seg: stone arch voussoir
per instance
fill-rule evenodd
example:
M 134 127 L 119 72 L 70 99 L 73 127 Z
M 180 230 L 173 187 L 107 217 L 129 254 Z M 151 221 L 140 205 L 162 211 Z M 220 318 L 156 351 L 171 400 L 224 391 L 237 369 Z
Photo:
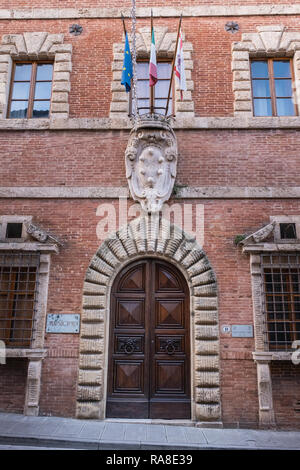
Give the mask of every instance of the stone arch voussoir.
M 151 256 L 164 259 L 177 266 L 186 278 L 190 291 L 192 358 L 192 420 L 205 422 L 209 421 L 220 422 L 221 418 L 218 313 L 216 278 L 205 253 L 195 240 L 179 228 L 158 217 L 153 219 L 143 216 L 123 227 L 113 236 L 103 242 L 88 266 L 84 282 L 81 327 L 79 367 L 77 393 L 77 418 L 105 419 L 106 383 L 106 374 L 109 312 L 111 287 L 116 276 L 124 266 L 135 259 Z

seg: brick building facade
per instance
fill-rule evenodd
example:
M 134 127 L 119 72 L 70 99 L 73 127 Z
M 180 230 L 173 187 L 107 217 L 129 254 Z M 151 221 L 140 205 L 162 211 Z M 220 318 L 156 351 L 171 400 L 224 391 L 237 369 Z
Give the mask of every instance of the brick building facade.
M 0 339 L 6 344 L 6 364 L 0 363 L 0 411 L 99 419 L 109 416 L 106 403 L 115 403 L 111 416 L 122 417 L 125 410 L 118 411 L 121 402 L 133 407 L 129 417 L 167 419 L 159 405 L 153 415 L 144 415 L 132 405 L 141 396 L 147 410 L 155 400 L 187 407 L 186 415 L 173 417 L 191 419 L 201 425 L 233 427 L 270 427 L 300 429 L 300 366 L 294 352 L 300 339 L 300 187 L 299 176 L 300 2 L 237 1 L 191 2 L 137 1 L 137 62 L 148 60 L 150 45 L 150 9 L 152 7 L 158 60 L 168 63 L 173 58 L 179 17 L 181 12 L 187 89 L 181 101 L 179 90 L 173 89 L 175 118 L 172 123 L 179 148 L 175 187 L 166 206 L 176 208 L 171 225 L 180 236 L 175 241 L 163 239 L 165 216 L 158 218 L 155 235 L 149 229 L 150 215 L 139 214 L 128 189 L 124 158 L 132 123 L 128 116 L 131 98 L 121 85 L 124 37 L 120 15 L 123 11 L 129 32 L 131 1 L 118 1 L 72 0 L 32 0 L 28 9 L 17 0 L 0 1 L 0 159 Z M 36 73 L 34 86 L 31 78 L 18 80 L 17 66 L 52 65 L 50 98 L 34 95 L 33 87 L 48 81 Z M 47 314 L 80 314 L 80 333 L 46 333 Z M 141 306 L 142 324 L 118 330 L 121 314 L 113 302 L 124 298 L 132 315 L 134 302 Z M 179 316 L 185 325 L 185 331 L 160 317 L 176 299 L 186 303 Z M 29 103 L 33 117 L 12 114 L 16 102 Z M 128 278 L 143 272 L 135 287 L 122 288 Z M 159 351 L 145 350 L 152 337 L 161 342 Z M 191 211 L 190 232 L 182 223 L 186 211 Z M 256 78 L 253 63 L 269 69 Z M 159 367 L 147 377 L 146 368 L 154 360 Z M 35 115 L 48 102 L 48 117 Z M 14 90 L 28 87 L 29 100 Z M 290 69 L 277 77 L 277 63 Z M 162 276 L 178 287 L 163 287 Z M 78 35 L 70 27 L 76 23 L 83 28 Z M 160 381 L 161 395 L 152 392 Z M 143 345 L 128 342 L 130 336 Z M 132 364 L 141 369 L 138 378 Z M 259 79 L 266 87 L 257 89 Z M 153 297 L 160 304 L 151 307 Z M 193 234 L 192 249 L 187 246 Z

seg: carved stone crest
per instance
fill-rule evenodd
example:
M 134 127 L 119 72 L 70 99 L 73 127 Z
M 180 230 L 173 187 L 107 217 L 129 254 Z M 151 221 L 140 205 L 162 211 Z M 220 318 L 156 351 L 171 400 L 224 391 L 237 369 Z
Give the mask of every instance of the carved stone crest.
M 40 242 L 43 243 L 49 242 L 54 243 L 60 246 L 64 246 L 63 245 L 55 236 L 48 233 L 44 230 L 38 226 L 31 223 L 30 223 L 26 225 L 26 229 L 27 233 L 31 235 L 31 237 Z
M 126 175 L 128 182 L 131 195 L 135 201 L 139 201 L 144 211 L 149 212 L 157 212 L 161 210 L 163 203 L 169 199 L 174 185 L 176 175 L 177 163 L 177 141 L 174 133 L 167 121 L 162 118 L 152 118 L 140 120 L 131 131 L 125 155 Z

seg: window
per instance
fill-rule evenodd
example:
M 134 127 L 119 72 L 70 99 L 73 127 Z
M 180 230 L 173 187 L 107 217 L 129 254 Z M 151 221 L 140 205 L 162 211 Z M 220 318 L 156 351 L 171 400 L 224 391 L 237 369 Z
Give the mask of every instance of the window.
M 280 233 L 281 239 L 295 239 L 297 238 L 296 231 L 296 224 L 294 223 L 281 223 L 279 224 L 280 228 Z
M 22 237 L 23 225 L 22 223 L 7 223 L 6 234 L 6 238 L 20 238 Z
M 265 317 L 266 335 L 266 339 L 270 350 L 290 350 L 294 340 L 300 340 L 300 255 L 292 254 L 277 255 L 273 254 L 261 254 L 263 282 L 263 312 Z
M 7 346 L 13 347 L 17 346 L 22 347 L 29 347 L 33 338 L 34 328 L 34 318 L 37 292 L 38 278 L 39 255 L 34 253 L 23 254 L 6 253 L 8 254 L 0 254 L 0 340 L 4 341 Z
M 13 73 L 10 96 L 8 114 L 8 118 L 45 118 L 49 117 L 52 88 L 53 63 L 30 62 L 15 62 L 13 68 Z
M 252 60 L 251 65 L 252 92 L 253 102 L 254 116 L 292 116 L 296 115 L 296 107 L 293 101 L 292 80 L 293 80 L 292 71 L 292 61 L 289 59 L 267 59 L 265 60 Z
M 166 109 L 168 95 L 172 66 L 171 62 L 157 62 L 157 69 L 158 81 L 153 88 L 154 113 L 165 115 L 165 107 Z M 150 112 L 150 106 L 149 67 L 149 62 L 137 62 L 137 88 L 138 108 L 139 114 L 146 114 Z M 173 110 L 172 98 L 173 92 L 172 86 L 167 115 L 171 114 Z

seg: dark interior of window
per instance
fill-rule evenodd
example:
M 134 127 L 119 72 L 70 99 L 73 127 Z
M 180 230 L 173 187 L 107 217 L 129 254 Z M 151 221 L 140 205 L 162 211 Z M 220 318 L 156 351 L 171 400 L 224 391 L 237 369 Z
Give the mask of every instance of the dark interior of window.
M 0 340 L 4 341 L 6 346 L 19 347 L 29 347 L 34 334 L 34 314 L 35 310 L 38 281 L 38 268 L 39 256 L 35 254 L 0 254 Z
M 21 238 L 22 236 L 22 230 L 23 224 L 21 223 L 7 223 L 6 234 L 6 238 Z
M 278 255 L 273 254 L 267 255 L 262 255 L 264 305 L 264 309 L 266 332 L 266 340 L 270 350 L 290 350 L 292 346 L 293 341 L 300 340 L 300 255 L 292 254 Z
M 280 223 L 280 235 L 281 239 L 296 239 L 297 237 L 296 231 L 296 227 L 295 223 Z

